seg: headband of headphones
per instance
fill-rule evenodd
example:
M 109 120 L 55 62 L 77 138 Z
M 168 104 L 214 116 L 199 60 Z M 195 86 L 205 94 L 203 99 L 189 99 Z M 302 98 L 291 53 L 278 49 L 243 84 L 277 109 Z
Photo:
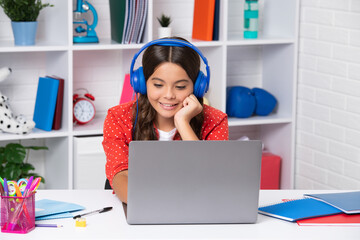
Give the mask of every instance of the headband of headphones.
M 146 44 L 135 54 L 131 63 L 130 70 L 130 75 L 134 75 L 134 67 L 136 60 L 141 53 L 143 51 L 147 48 L 152 45 L 168 46 L 181 47 L 188 47 L 196 51 L 206 65 L 206 73 L 207 83 L 208 83 L 209 83 L 210 77 L 210 68 L 209 68 L 207 59 L 205 58 L 199 49 L 192 44 L 186 41 L 178 39 L 158 39 L 150 42 Z M 207 84 L 205 92 L 207 92 L 209 87 L 209 84 Z

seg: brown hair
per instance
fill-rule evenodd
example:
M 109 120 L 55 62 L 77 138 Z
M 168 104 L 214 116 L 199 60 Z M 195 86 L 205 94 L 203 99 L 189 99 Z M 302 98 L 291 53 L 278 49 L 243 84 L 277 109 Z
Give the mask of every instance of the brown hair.
M 165 62 L 169 62 L 177 64 L 182 67 L 193 82 L 194 86 L 197 77 L 200 70 L 200 57 L 196 51 L 189 47 L 164 46 L 162 45 L 150 45 L 145 51 L 143 55 L 142 62 L 144 76 L 146 81 L 154 72 L 159 65 Z M 156 115 L 156 111 L 149 102 L 147 95 L 139 94 L 138 103 L 138 115 L 135 102 L 133 109 L 133 124 L 137 115 L 136 127 L 134 125 L 134 132 L 133 136 L 134 140 L 158 140 L 154 128 L 154 122 Z M 190 125 L 199 139 L 201 139 L 201 131 L 204 118 L 204 114 L 203 111 L 190 121 Z M 199 102 L 203 105 L 203 98 L 198 98 Z M 185 41 L 185 39 L 177 37 L 173 37 L 173 38 Z

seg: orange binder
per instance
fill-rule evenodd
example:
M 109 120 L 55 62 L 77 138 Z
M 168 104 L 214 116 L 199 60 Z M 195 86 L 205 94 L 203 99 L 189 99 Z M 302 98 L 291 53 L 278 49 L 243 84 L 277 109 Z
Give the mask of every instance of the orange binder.
M 194 5 L 194 14 L 193 21 L 192 38 L 195 39 L 208 41 L 212 41 L 213 34 L 214 18 L 215 4 L 215 0 L 195 0 Z

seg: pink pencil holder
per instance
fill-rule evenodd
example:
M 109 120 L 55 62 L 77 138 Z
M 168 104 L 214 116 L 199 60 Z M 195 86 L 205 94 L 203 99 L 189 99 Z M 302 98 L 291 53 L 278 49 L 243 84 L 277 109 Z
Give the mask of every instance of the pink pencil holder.
M 29 232 L 35 228 L 35 193 L 31 193 L 31 195 L 26 197 L 15 197 L 1 196 L 1 232 L 8 233 L 17 233 L 24 234 Z

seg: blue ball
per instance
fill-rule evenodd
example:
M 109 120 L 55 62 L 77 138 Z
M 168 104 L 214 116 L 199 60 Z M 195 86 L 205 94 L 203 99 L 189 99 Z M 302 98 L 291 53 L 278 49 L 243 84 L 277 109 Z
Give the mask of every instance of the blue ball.
M 270 93 L 267 91 L 263 89 L 257 88 L 253 88 L 252 90 L 253 94 L 255 97 L 256 101 L 255 114 L 259 115 L 260 116 L 266 116 L 270 114 L 274 109 L 277 103 L 277 101 L 275 97 Z
M 252 92 L 249 88 L 240 86 L 235 86 L 233 87 L 229 87 L 227 93 L 227 106 L 226 111 L 229 117 L 246 118 L 250 117 L 254 112 L 256 104 L 255 98 L 252 94 Z

